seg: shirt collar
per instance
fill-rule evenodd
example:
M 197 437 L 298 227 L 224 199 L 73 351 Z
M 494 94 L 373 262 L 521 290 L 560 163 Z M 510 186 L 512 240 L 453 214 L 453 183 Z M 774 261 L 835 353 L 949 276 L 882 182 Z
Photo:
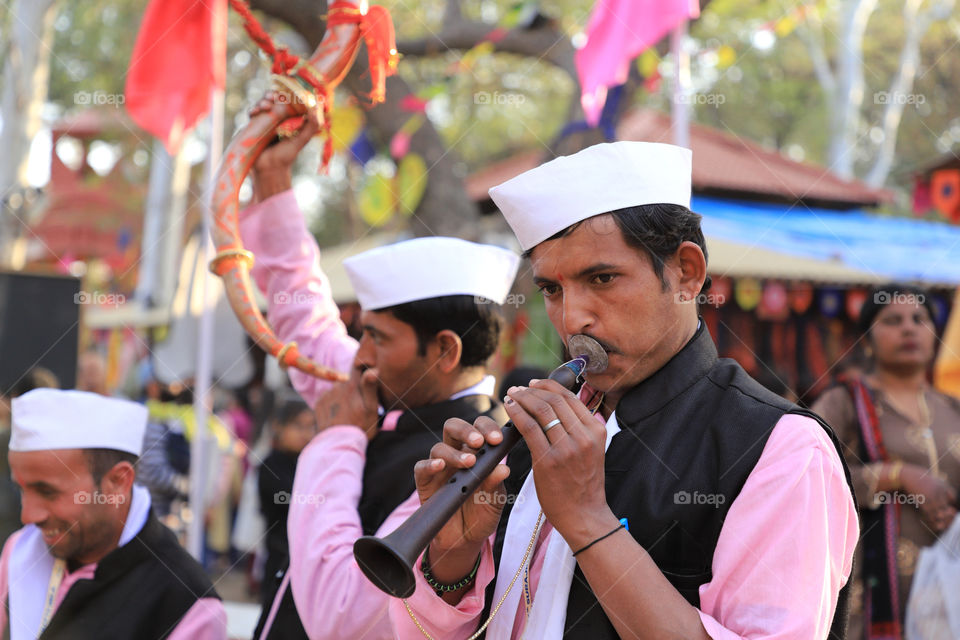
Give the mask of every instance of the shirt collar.
M 486 375 L 480 382 L 467 388 L 453 394 L 449 399 L 453 400 L 472 395 L 480 395 L 493 396 L 495 392 L 495 378 L 491 375 Z

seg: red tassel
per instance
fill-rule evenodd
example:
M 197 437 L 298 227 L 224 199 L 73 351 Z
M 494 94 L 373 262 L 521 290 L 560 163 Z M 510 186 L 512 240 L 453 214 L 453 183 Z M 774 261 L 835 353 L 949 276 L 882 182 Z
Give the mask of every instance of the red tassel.
M 357 23 L 367 47 L 372 84 L 370 98 L 373 104 L 385 101 L 385 78 L 395 73 L 398 61 L 393 24 L 388 9 L 373 5 L 364 15 L 353 3 L 339 0 L 330 7 L 327 24 L 328 28 L 343 24 Z M 289 75 L 301 60 L 283 47 L 276 47 L 271 37 L 263 29 L 244 0 L 229 0 L 231 6 L 242 17 L 246 31 L 256 43 L 272 60 L 272 74 Z M 310 70 L 309 65 L 303 65 L 294 74 L 313 88 L 322 108 L 323 116 L 322 129 L 325 139 L 320 171 L 326 171 L 333 153 L 330 125 L 331 97 L 322 79 L 315 76 Z M 292 118 L 280 126 L 279 131 L 292 133 L 302 125 L 302 118 Z
M 369 7 L 368 11 L 364 14 L 351 3 L 342 0 L 334 3 L 330 8 L 327 23 L 328 28 L 343 24 L 358 23 L 367 48 L 372 87 L 369 98 L 374 105 L 385 100 L 385 79 L 396 72 L 399 57 L 396 48 L 394 27 L 388 9 L 377 5 Z

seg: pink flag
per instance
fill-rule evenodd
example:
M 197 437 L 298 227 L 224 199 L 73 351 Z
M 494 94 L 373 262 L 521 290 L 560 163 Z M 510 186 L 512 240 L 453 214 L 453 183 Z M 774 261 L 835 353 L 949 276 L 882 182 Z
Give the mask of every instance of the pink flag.
M 699 16 L 699 0 L 597 0 L 586 31 L 588 40 L 585 46 L 576 52 L 575 60 L 582 91 L 581 99 L 588 125 L 595 126 L 598 122 L 605 101 L 608 88 L 624 83 L 627 79 L 630 61 L 643 51 L 656 43 L 686 19 Z

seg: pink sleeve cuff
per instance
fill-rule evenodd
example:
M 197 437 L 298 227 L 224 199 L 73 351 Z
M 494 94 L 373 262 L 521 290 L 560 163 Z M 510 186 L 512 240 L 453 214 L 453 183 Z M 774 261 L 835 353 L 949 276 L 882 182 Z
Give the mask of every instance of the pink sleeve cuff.
M 416 589 L 413 595 L 405 601 L 396 599 L 390 604 L 390 615 L 399 638 L 404 640 L 422 638 L 422 634 L 414 623 L 404 604 L 406 602 L 422 626 L 433 636 L 453 639 L 469 637 L 478 627 L 481 622 L 478 618 L 484 609 L 486 587 L 494 578 L 494 567 L 491 538 L 484 542 L 481 552 L 481 563 L 473 585 L 456 606 L 450 605 L 437 595 L 433 588 L 428 584 L 419 568 L 423 557 L 418 558 L 415 565 Z

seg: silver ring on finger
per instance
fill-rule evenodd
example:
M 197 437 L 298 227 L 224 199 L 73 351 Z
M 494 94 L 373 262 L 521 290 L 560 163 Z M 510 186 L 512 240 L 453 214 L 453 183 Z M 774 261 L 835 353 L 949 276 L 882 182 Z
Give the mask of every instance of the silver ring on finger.
M 561 423 L 561 421 L 558 417 L 554 419 L 542 427 L 543 432 L 546 433 L 551 429 Z

